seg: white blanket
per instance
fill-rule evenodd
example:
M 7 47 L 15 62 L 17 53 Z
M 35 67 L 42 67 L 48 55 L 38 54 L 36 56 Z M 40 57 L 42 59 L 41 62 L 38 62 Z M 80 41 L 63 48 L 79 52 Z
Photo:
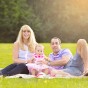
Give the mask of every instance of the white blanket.
M 57 78 L 73 78 L 68 76 L 63 77 L 61 76 L 53 77 L 49 75 L 44 75 L 36 76 L 24 74 L 18 74 L 13 76 L 8 76 L 4 78 L 23 78 L 27 79 L 32 78 L 44 78 L 48 79 Z

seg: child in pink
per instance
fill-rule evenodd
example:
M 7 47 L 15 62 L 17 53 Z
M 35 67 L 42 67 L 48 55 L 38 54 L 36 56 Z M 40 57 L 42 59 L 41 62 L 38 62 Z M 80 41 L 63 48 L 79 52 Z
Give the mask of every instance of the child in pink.
M 44 46 L 43 46 L 39 44 L 37 45 L 36 45 L 35 49 L 35 53 L 33 55 L 32 63 L 28 63 L 26 66 L 28 67 L 29 72 L 31 72 L 31 74 L 36 76 L 36 74 L 37 76 L 39 72 L 44 72 L 46 74 L 50 73 L 49 72 L 49 66 L 48 66 L 44 64 L 39 63 L 44 60 L 45 60 L 46 56 L 45 58 L 44 51 Z

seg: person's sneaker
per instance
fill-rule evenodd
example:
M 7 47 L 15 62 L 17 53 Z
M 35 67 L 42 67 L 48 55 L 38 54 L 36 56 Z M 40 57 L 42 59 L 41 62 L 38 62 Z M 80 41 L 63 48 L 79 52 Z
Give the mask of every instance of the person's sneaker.
M 88 70 L 84 72 L 83 75 L 84 76 L 88 76 Z
M 88 73 L 86 73 L 82 75 L 87 76 L 88 76 Z

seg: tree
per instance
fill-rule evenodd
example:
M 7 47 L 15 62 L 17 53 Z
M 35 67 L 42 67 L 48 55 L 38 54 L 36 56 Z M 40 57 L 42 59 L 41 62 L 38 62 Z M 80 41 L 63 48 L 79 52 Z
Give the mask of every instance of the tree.
M 27 2 L 27 0 L 0 0 L 0 12 L 1 10 L 0 17 L 0 42 L 11 42 L 15 41 L 19 30 L 22 25 L 27 24 L 34 28 L 34 31 L 38 29 L 41 24 L 39 18 L 37 17 L 36 16 L 33 12 L 32 8 L 31 7 Z

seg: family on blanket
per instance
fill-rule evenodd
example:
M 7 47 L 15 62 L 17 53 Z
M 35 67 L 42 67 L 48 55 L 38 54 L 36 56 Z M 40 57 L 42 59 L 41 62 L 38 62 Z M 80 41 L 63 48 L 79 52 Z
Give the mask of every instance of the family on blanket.
M 18 74 L 31 74 L 35 76 L 38 76 L 40 72 L 44 72 L 47 75 L 55 76 L 59 75 L 66 76 L 88 76 L 88 48 L 87 43 L 85 39 L 79 39 L 77 42 L 77 46 L 76 53 L 73 57 L 71 51 L 68 49 L 62 49 L 61 46 L 61 40 L 59 38 L 55 37 L 52 38 L 51 41 L 50 45 L 52 50 L 52 53 L 47 58 L 44 54 L 44 46 L 40 44 L 37 43 L 35 37 L 33 30 L 27 25 L 23 25 L 20 30 L 17 39 L 15 43 L 14 41 L 13 48 L 13 63 L 6 67 L 0 71 L 0 75 L 5 76 L 10 76 Z M 48 51 L 48 48 L 47 49 Z

